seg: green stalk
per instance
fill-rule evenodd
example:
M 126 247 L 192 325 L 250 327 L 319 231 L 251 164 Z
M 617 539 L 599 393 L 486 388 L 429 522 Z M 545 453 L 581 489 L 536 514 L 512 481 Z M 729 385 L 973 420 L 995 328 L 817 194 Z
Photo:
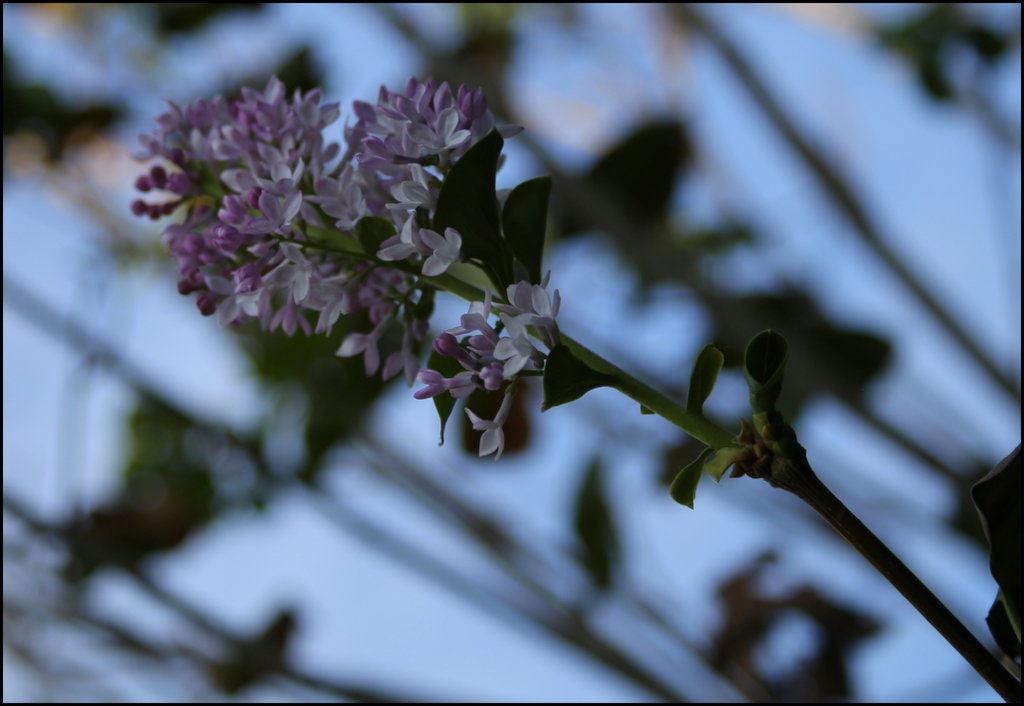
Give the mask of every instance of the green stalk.
M 619 381 L 616 389 L 656 414 L 676 425 L 696 439 L 715 449 L 735 445 L 733 435 L 714 424 L 701 415 L 689 411 L 683 406 L 623 370 L 563 333 L 561 339 L 577 358 L 599 372 L 615 376 Z M 421 278 L 440 288 L 470 301 L 483 301 L 484 291 L 453 276 L 445 274 L 437 277 L 425 277 Z
M 1021 685 L 1014 677 L 902 561 L 835 496 L 814 473 L 801 446 L 797 452 L 775 457 L 765 478 L 770 484 L 793 493 L 817 512 L 854 548 L 866 558 L 964 658 L 1006 702 L 1021 702 Z
M 858 519 L 817 477 L 807 462 L 805 453 L 793 436 L 791 444 L 784 444 L 776 449 L 770 472 L 764 477 L 772 485 L 793 493 L 820 514 L 847 542 L 867 559 L 969 663 L 1001 697 L 1010 702 L 1020 702 L 1020 684 L 984 646 L 893 552 Z M 620 381 L 616 388 L 651 411 L 676 425 L 698 440 L 715 449 L 737 445 L 734 436 L 627 373 L 581 344 L 563 334 L 562 341 L 577 358 L 599 372 L 615 376 Z M 481 301 L 485 298 L 482 290 L 451 275 L 444 275 L 434 278 L 424 278 L 436 286 L 471 301 Z

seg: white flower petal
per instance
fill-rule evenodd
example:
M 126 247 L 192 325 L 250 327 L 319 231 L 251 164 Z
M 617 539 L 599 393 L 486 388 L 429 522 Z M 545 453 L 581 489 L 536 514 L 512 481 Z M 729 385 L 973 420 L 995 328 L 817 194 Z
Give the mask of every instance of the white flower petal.
M 503 430 L 499 429 L 490 429 L 484 432 L 480 441 L 479 456 L 486 456 L 491 454 L 497 452 L 496 458 L 499 458 L 503 449 L 504 441 L 504 437 Z

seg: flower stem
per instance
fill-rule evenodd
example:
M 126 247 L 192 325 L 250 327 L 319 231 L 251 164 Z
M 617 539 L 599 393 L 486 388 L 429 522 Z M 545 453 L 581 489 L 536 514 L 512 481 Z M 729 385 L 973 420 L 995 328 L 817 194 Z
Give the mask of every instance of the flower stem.
M 579 359 L 597 371 L 615 376 L 621 381 L 615 388 L 654 413 L 679 427 L 696 439 L 715 449 L 736 445 L 733 435 L 714 424 L 702 415 L 691 412 L 682 405 L 639 380 L 566 335 L 562 334 L 562 341 L 573 353 Z
M 1020 702 L 1020 684 L 987 649 L 890 549 L 859 520 L 821 481 L 813 471 L 801 447 L 799 452 L 773 458 L 770 472 L 763 477 L 772 485 L 791 492 L 813 508 L 845 539 L 873 565 L 967 661 L 1003 699 L 1009 702 Z
M 683 406 L 626 372 L 563 333 L 561 339 L 577 358 L 595 370 L 616 377 L 619 381 L 617 389 L 649 410 L 679 427 L 696 439 L 715 449 L 735 445 L 733 435 L 714 424 L 701 415 L 689 411 Z M 423 278 L 436 286 L 470 301 L 483 301 L 484 291 L 453 276 L 445 274 L 437 277 Z

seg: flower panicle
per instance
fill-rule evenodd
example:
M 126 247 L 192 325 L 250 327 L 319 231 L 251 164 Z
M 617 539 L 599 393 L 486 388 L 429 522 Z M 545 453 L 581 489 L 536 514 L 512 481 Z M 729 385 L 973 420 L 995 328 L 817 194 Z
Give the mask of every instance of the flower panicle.
M 494 305 L 499 320 L 491 327 L 492 293 L 472 305 L 459 324 L 434 339 L 434 350 L 458 361 L 464 371 L 450 378 L 420 367 L 416 352 L 428 329 L 434 288 L 421 277 L 437 277 L 464 259 L 461 233 L 451 226 L 440 233 L 428 227 L 447 173 L 470 148 L 495 129 L 508 138 L 522 129 L 495 121 L 482 90 L 411 78 L 400 92 L 381 87 L 376 104 L 353 102 L 354 121 L 343 126 L 341 142 L 331 142 L 324 132 L 342 116 L 337 103 L 322 103 L 319 89 L 289 92 L 276 76 L 263 89 L 243 88 L 233 100 L 220 96 L 180 106 L 172 102 L 156 120 L 156 130 L 141 136 L 137 158 L 157 160 L 134 183 L 141 196 L 130 204 L 133 214 L 155 220 L 178 213 L 177 221 L 163 228 L 163 238 L 177 266 L 179 293 L 196 295 L 196 308 L 225 326 L 255 320 L 265 329 L 328 335 L 343 315 L 365 312 L 372 329 L 346 333 L 337 352 L 339 356 L 363 355 L 365 373 L 389 378 L 402 373 L 410 385 L 417 379 L 428 385 L 414 394 L 421 399 L 445 393 L 461 398 L 478 389 L 510 395 L 517 377 L 542 370 L 546 348 L 557 345 L 558 292 L 549 297 L 545 286 L 521 282 L 507 288 L 507 302 Z M 373 252 L 365 252 L 354 235 L 367 216 L 383 219 L 394 229 Z M 501 413 L 493 421 L 471 420 L 487 439 L 480 452 L 501 454 Z M 389 329 L 403 328 L 400 350 L 379 351 Z

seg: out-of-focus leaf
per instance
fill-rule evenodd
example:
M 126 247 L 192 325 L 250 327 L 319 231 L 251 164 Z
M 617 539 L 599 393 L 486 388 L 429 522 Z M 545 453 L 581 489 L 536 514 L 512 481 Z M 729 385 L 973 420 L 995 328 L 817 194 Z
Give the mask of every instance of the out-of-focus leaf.
M 707 344 L 701 350 L 696 357 L 691 374 L 688 394 L 686 402 L 687 410 L 696 414 L 702 414 L 704 403 L 712 392 L 724 362 L 724 355 L 711 344 Z
M 576 533 L 583 549 L 582 562 L 590 574 L 595 586 L 603 589 L 611 585 L 613 573 L 618 561 L 619 554 L 618 535 L 615 520 L 608 502 L 608 498 L 602 484 L 603 468 L 599 458 L 595 458 L 586 469 L 577 492 L 574 516 Z
M 1003 592 L 999 591 L 986 617 L 986 623 L 998 646 L 1012 659 L 1018 659 L 1021 655 L 1021 642 L 1020 635 L 1013 624 L 1008 614 L 1006 601 Z
M 704 469 L 705 461 L 715 449 L 707 448 L 695 459 L 679 472 L 670 487 L 670 495 L 675 501 L 692 509 L 694 505 L 696 491 L 699 481 Z
M 539 284 L 542 277 L 542 261 L 547 220 L 548 203 L 551 189 L 551 178 L 546 176 L 529 180 L 520 184 L 513 189 L 506 200 L 502 213 L 504 236 L 515 258 L 524 266 L 532 283 Z
M 1016 449 L 999 463 L 990 473 L 973 487 L 972 496 L 981 516 L 990 545 L 990 567 L 992 574 L 1000 588 L 1001 601 L 1017 639 L 1017 651 L 1020 652 L 1021 620 L 1021 473 L 1021 448 L 1019 444 Z
M 5 51 L 3 57 L 3 132 L 5 136 L 18 132 L 29 132 L 38 135 L 47 147 L 49 158 L 54 159 L 60 156 L 72 135 L 102 131 L 116 122 L 122 115 L 121 107 L 110 104 L 99 103 L 83 106 L 76 106 L 61 98 L 48 87 L 41 84 L 22 82 L 18 76 L 16 63 Z
M 933 100 L 942 101 L 956 99 L 956 92 L 951 77 L 955 75 L 951 58 L 964 49 L 972 52 L 985 63 L 992 64 L 1004 54 L 1013 41 L 1012 28 L 995 28 L 976 22 L 955 3 L 936 3 L 923 5 L 921 11 L 895 24 L 877 29 L 876 33 L 883 45 L 900 54 L 913 67 L 924 90 Z
M 828 394 L 851 401 L 860 400 L 873 379 L 883 372 L 891 354 L 891 344 L 875 335 L 838 326 L 828 321 L 814 300 L 798 290 L 786 290 L 778 295 L 717 296 L 708 299 L 712 316 L 719 326 L 712 335 L 726 356 L 726 366 L 742 365 L 741 353 L 751 333 L 768 327 L 783 334 L 790 345 L 789 368 L 800 372 L 787 378 L 782 399 L 786 416 L 794 415 L 805 400 L 817 394 Z
M 454 165 L 442 184 L 433 223 L 434 230 L 443 234 L 448 227 L 455 228 L 461 235 L 463 252 L 467 257 L 478 259 L 487 265 L 502 287 L 512 283 L 512 266 L 510 254 L 506 252 L 500 229 L 497 198 L 495 190 L 495 174 L 504 142 L 498 131 L 494 130 L 468 150 Z
M 232 3 L 186 3 L 155 3 L 151 6 L 156 14 L 155 29 L 162 34 L 185 33 L 196 31 L 212 20 L 228 13 L 235 13 L 241 11 L 251 12 L 262 9 L 263 3 L 242 2 Z
M 618 382 L 616 377 L 595 370 L 574 356 L 567 346 L 559 345 L 552 349 L 548 356 L 543 373 L 544 400 L 542 404 L 542 411 L 576 400 L 590 390 L 605 386 L 615 386 Z
M 775 559 L 774 554 L 766 553 L 755 558 L 750 564 L 721 584 L 718 591 L 724 614 L 720 629 L 712 637 L 711 664 L 716 667 L 728 667 L 731 674 L 741 675 L 749 688 L 758 687 L 759 701 L 827 703 L 848 700 L 851 696 L 848 661 L 852 653 L 862 641 L 878 632 L 880 626 L 869 615 L 839 604 L 809 585 L 781 591 L 774 587 L 769 593 L 762 586 L 776 584 L 764 580 L 763 573 Z M 767 662 L 762 658 L 775 630 L 793 619 L 811 623 L 816 627 L 810 651 L 802 650 L 798 659 L 777 652 L 772 656 L 782 658 Z
M 279 671 L 285 664 L 286 651 L 298 626 L 293 610 L 286 609 L 278 613 L 260 633 L 245 641 L 235 642 L 227 658 L 210 664 L 210 672 L 214 682 L 228 694 L 235 694 L 264 677 Z
M 305 396 L 308 409 L 305 430 L 308 471 L 317 471 L 316 461 L 335 445 L 357 431 L 386 384 L 378 376 L 367 377 L 362 356 L 339 358 L 336 354 L 340 339 L 350 331 L 367 331 L 370 325 L 366 317 L 353 315 L 339 318 L 331 337 L 322 335 L 289 337 L 281 333 L 267 333 L 254 328 L 240 329 L 236 332 L 244 350 L 249 356 L 253 370 L 263 383 L 273 389 L 299 391 Z M 400 344 L 390 336 L 384 336 L 380 350 L 393 350 Z
M 314 60 L 312 52 L 309 46 L 302 46 L 282 59 L 273 69 L 262 69 L 246 76 L 238 84 L 224 88 L 222 92 L 229 96 L 237 93 L 240 87 L 244 86 L 262 89 L 272 75 L 278 77 L 289 91 L 297 89 L 308 91 L 322 86 L 324 82 L 323 72 Z
M 72 578 L 80 581 L 101 565 L 134 566 L 152 554 L 173 549 L 197 529 L 209 521 L 223 505 L 218 500 L 211 460 L 218 447 L 217 435 L 195 425 L 191 420 L 150 397 L 143 397 L 132 412 L 128 426 L 130 436 L 128 457 L 123 470 L 123 485 L 113 499 L 73 522 L 68 531 L 72 562 L 70 569 Z
M 769 411 L 774 409 L 775 403 L 781 393 L 783 376 L 788 358 L 788 345 L 784 337 L 769 328 L 754 336 L 747 345 L 744 354 L 744 374 L 750 393 L 751 406 L 755 412 Z
M 396 229 L 391 222 L 383 218 L 375 216 L 366 216 L 357 223 L 355 233 L 365 253 L 372 256 L 376 254 L 382 242 L 396 233 Z
M 592 169 L 589 177 L 602 187 L 610 196 L 615 197 L 642 229 L 664 220 L 679 174 L 690 158 L 690 149 L 683 124 L 675 121 L 653 123 L 642 126 L 609 151 Z

